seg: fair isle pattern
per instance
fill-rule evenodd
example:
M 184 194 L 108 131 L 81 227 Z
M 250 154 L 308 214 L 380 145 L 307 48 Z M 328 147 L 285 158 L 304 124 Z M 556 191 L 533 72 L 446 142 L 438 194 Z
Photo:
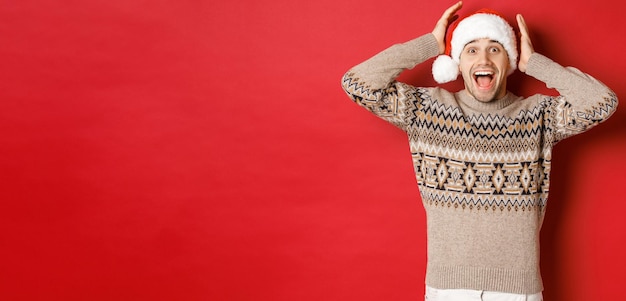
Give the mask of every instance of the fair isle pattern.
M 542 147 L 537 144 L 545 139 L 541 135 L 544 128 L 540 109 L 520 110 L 514 118 L 488 114 L 466 116 L 459 108 L 443 104 L 432 98 L 428 93 L 428 89 L 419 88 L 414 90 L 414 101 L 406 100 L 409 111 L 407 115 L 409 124 L 406 128 L 410 141 L 416 177 L 425 204 L 465 209 L 481 209 L 525 211 L 536 209 L 542 211 L 546 204 L 549 188 L 550 161 L 542 157 L 536 150 Z
M 616 96 L 586 113 L 573 113 L 569 104 L 561 97 L 546 97 L 535 106 L 517 111 L 511 116 L 484 114 L 465 115 L 458 106 L 442 103 L 432 97 L 428 88 L 417 88 L 397 82 L 382 90 L 371 89 L 349 72 L 342 80 L 344 89 L 354 101 L 380 117 L 405 130 L 409 138 L 416 178 L 425 205 L 446 207 L 458 209 L 515 211 L 544 210 L 549 192 L 549 184 L 551 148 L 556 142 L 596 124 L 607 117 L 617 104 Z M 552 131 L 556 128 L 566 129 L 559 131 Z
M 342 84 L 345 91 L 355 102 L 369 110 L 376 115 L 399 127 L 404 129 L 403 125 L 407 123 L 408 120 L 404 120 L 401 116 L 405 116 L 405 101 L 398 101 L 402 98 L 407 99 L 406 97 L 403 97 L 393 85 L 385 90 L 372 89 L 367 85 L 363 83 L 357 78 L 354 78 L 354 73 L 346 73 L 342 80 Z M 390 93 L 391 97 L 383 97 L 383 93 Z
M 474 210 L 478 212 L 482 211 L 486 212 L 493 211 L 507 211 L 524 212 L 538 210 L 545 210 L 545 205 L 547 200 L 542 197 L 537 199 L 530 196 L 521 197 L 508 195 L 504 196 L 499 196 L 483 195 L 473 196 L 465 194 L 452 194 L 434 190 L 429 190 L 421 194 L 425 205 L 438 207 L 437 206 L 454 209 L 459 209 L 472 211 Z M 541 213 L 543 211 L 537 211 Z
M 419 88 L 399 82 L 395 79 L 402 72 L 438 55 L 439 45 L 434 35 L 428 34 L 407 42 L 394 45 L 350 69 L 342 79 L 343 88 L 352 100 L 381 118 L 399 127 L 407 133 L 415 173 L 426 215 L 428 239 L 426 285 L 439 288 L 463 288 L 524 294 L 539 293 L 543 288 L 539 266 L 539 243 L 538 234 L 542 224 L 549 192 L 552 149 L 555 143 L 572 135 L 580 133 L 607 119 L 617 108 L 617 96 L 604 85 L 576 68 L 562 66 L 540 54 L 534 52 L 528 61 L 526 74 L 557 90 L 561 96 L 534 95 L 523 99 L 510 93 L 497 101 L 483 103 L 464 92 L 451 93 L 441 88 Z

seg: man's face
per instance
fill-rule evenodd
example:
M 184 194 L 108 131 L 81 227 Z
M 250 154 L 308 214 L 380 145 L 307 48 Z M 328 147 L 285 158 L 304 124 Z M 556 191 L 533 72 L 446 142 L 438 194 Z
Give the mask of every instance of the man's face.
M 459 67 L 464 81 L 466 90 L 476 99 L 482 102 L 489 102 L 493 100 L 500 99 L 506 95 L 506 79 L 510 66 L 507 52 L 501 44 L 495 41 L 488 39 L 478 39 L 466 44 L 461 54 Z

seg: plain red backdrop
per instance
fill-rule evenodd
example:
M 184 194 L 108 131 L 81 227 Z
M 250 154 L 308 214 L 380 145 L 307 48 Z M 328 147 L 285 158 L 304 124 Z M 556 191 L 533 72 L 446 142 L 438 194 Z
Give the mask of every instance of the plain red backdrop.
M 285 1 L 143 1 L 109 0 L 73 1 L 24 0 L 0 3 L 0 300 L 422 300 L 425 263 L 425 224 L 405 134 L 351 103 L 340 88 L 340 78 L 347 69 L 392 44 L 405 41 L 430 31 L 445 8 L 453 2 L 400 0 L 392 1 Z M 625 131 L 626 118 L 620 109 L 608 122 L 556 146 L 547 218 L 542 233 L 542 261 L 546 300 L 618 300 L 626 296 L 623 285 L 626 262 Z M 465 1 L 464 14 L 488 6 L 512 18 L 522 12 L 530 28 L 536 49 L 562 64 L 576 66 L 609 85 L 622 100 L 626 95 L 624 83 L 626 30 L 616 1 L 530 0 L 519 3 L 500 1 Z M 511 89 L 518 94 L 555 93 L 520 73 L 513 75 Z M 429 62 L 402 75 L 401 79 L 413 84 L 432 85 Z M 446 87 L 459 88 L 458 82 Z

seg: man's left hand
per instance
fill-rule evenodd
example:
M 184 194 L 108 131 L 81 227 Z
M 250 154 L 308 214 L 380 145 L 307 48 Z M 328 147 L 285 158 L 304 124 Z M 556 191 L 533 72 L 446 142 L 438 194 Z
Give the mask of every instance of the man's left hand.
M 520 56 L 519 60 L 518 67 L 520 71 L 525 73 L 528 61 L 530 57 L 534 51 L 529 35 L 527 26 L 524 19 L 521 14 L 517 14 L 517 18 L 518 26 L 520 30 Z

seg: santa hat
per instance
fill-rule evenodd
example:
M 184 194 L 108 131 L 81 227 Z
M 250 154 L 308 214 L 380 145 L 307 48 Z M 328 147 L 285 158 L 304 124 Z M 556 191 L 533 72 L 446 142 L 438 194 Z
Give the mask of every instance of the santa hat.
M 432 68 L 433 77 L 439 83 L 444 83 L 452 81 L 458 77 L 459 71 L 459 61 L 461 53 L 466 44 L 474 40 L 482 38 L 487 38 L 499 42 L 504 48 L 507 51 L 510 63 L 509 76 L 516 68 L 518 55 L 516 43 L 516 37 L 512 27 L 509 24 L 500 14 L 492 10 L 486 9 L 481 9 L 475 13 L 466 17 L 461 20 L 450 25 L 446 34 L 445 41 L 446 46 L 445 53 L 437 57 L 434 62 Z

